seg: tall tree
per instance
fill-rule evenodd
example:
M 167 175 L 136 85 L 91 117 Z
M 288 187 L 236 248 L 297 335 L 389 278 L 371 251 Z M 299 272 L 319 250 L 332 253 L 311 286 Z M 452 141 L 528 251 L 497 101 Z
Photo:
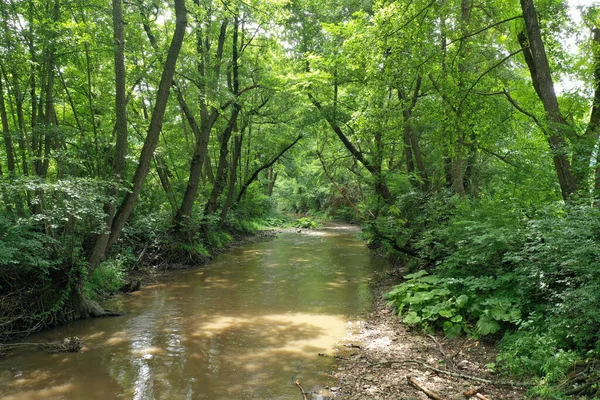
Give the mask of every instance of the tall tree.
M 187 15 L 184 0 L 175 0 L 176 27 L 168 51 L 157 92 L 156 100 L 147 133 L 137 167 L 132 182 L 132 189 L 125 196 L 114 218 L 107 246 L 107 251 L 112 246 L 128 219 L 135 205 L 150 167 L 153 153 L 157 146 L 172 83 L 178 56 L 184 39 L 187 22 Z

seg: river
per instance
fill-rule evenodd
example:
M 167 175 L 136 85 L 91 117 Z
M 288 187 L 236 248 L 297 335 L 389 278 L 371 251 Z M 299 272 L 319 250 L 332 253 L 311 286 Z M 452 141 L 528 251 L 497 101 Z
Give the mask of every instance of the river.
M 110 308 L 116 308 L 126 313 L 120 317 L 86 320 L 30 336 L 26 342 L 57 341 L 69 336 L 79 336 L 87 346 L 79 353 L 48 354 L 42 351 L 24 351 L 13 353 L 0 361 L 0 399 L 140 399 L 302 399 L 294 381 L 299 379 L 307 391 L 315 385 L 336 385 L 332 375 L 336 365 L 333 352 L 350 328 L 357 323 L 357 316 L 371 308 L 372 300 L 368 282 L 373 271 L 381 268 L 382 261 L 370 255 L 356 227 L 336 225 L 318 231 L 279 233 L 275 239 L 245 245 L 218 256 L 208 265 L 172 273 L 161 283 L 144 287 L 141 291 L 121 296 L 111 301 Z

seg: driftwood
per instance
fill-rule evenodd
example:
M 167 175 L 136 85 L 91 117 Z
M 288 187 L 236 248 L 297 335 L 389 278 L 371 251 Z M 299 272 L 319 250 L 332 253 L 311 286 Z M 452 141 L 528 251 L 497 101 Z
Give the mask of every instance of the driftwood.
M 413 377 L 407 376 L 407 379 L 410 385 L 411 385 L 424 393 L 429 397 L 434 400 L 445 400 L 441 396 L 427 388 L 423 386 L 417 381 Z
M 303 388 L 300 384 L 299 380 L 297 380 L 296 379 L 295 384 L 299 389 L 300 390 L 303 397 L 303 400 L 308 400 L 307 397 L 307 395 Z

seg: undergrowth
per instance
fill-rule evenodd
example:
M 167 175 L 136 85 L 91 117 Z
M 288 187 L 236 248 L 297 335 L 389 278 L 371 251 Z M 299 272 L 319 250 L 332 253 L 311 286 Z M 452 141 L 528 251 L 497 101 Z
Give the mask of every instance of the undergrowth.
M 594 396 L 600 384 L 600 374 L 595 366 L 588 368 L 586 378 L 578 381 L 571 376 L 575 363 L 600 358 L 600 275 L 596 272 L 600 261 L 600 209 L 589 203 L 557 203 L 544 208 L 516 208 L 500 202 L 435 198 L 418 205 L 412 200 L 404 203 L 402 198 L 386 215 L 373 222 L 366 230 L 368 238 L 394 256 L 406 259 L 408 268 L 414 270 L 386 295 L 405 323 L 429 330 L 439 330 L 449 337 L 465 334 L 477 338 L 488 335 L 499 340 L 498 370 L 503 373 L 530 379 L 537 379 L 538 385 L 530 394 L 559 399 L 567 392 Z M 411 248 L 418 257 L 409 257 L 401 250 Z

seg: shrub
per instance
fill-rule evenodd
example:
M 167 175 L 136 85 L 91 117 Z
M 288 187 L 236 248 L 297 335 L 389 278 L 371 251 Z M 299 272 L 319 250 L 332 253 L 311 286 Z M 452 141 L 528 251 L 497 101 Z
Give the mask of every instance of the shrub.
M 316 222 L 310 218 L 306 217 L 302 217 L 295 221 L 293 225 L 294 227 L 308 229 L 315 229 L 319 227 L 321 225 Z
M 519 320 L 521 316 L 520 305 L 514 301 L 514 294 L 510 291 L 511 283 L 510 278 L 479 277 L 453 278 L 444 278 L 437 275 L 430 275 L 424 271 L 405 276 L 406 281 L 394 287 L 386 296 L 390 304 L 395 306 L 399 316 L 403 316 L 403 321 L 410 325 L 417 325 L 427 328 L 441 328 L 448 337 L 454 337 L 464 333 L 477 337 L 497 333 L 503 328 L 514 326 Z
M 105 261 L 99 265 L 87 279 L 84 286 L 84 292 L 88 298 L 95 299 L 102 295 L 118 292 L 123 285 L 125 276 L 122 259 L 118 256 L 117 258 Z

